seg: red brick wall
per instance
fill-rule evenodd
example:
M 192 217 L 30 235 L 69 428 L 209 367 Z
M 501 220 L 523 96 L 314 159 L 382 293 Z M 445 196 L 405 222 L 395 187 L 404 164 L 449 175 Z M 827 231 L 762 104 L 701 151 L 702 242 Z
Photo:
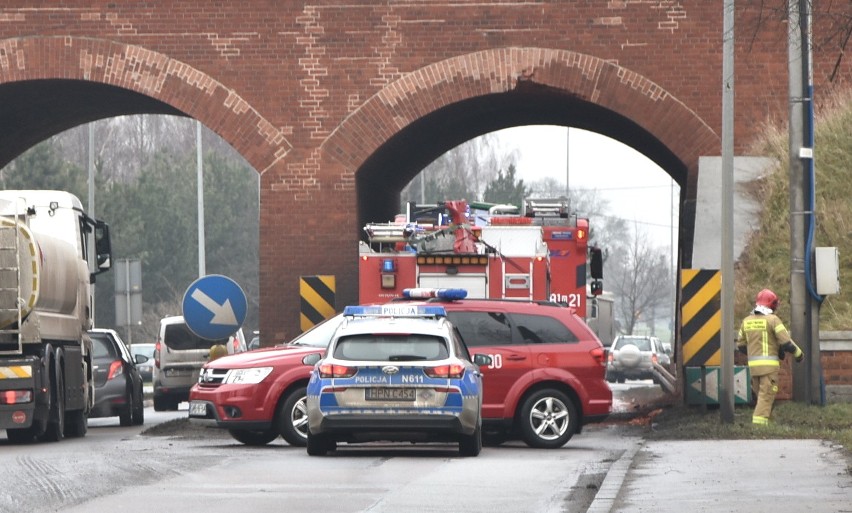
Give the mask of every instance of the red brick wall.
M 852 351 L 821 351 L 821 362 L 826 385 L 839 385 L 852 386 Z
M 149 96 L 202 121 L 232 145 L 261 173 L 261 330 L 274 341 L 293 336 L 298 330 L 298 275 L 327 274 L 337 275 L 339 306 L 357 299 L 356 248 L 362 219 L 374 205 L 391 201 L 397 190 L 427 162 L 458 143 L 491 129 L 549 120 L 556 111 L 562 124 L 598 130 L 647 152 L 679 181 L 684 189 L 683 245 L 691 248 L 691 202 L 695 194 L 698 155 L 719 155 L 722 15 L 722 2 L 659 0 L 433 2 L 428 0 L 407 3 L 322 1 L 160 2 L 66 0 L 62 2 L 7 0 L 0 9 L 0 84 L 37 79 L 64 78 L 109 84 Z M 739 153 L 745 153 L 759 125 L 768 118 L 786 116 L 787 75 L 786 25 L 776 16 L 765 15 L 759 31 L 756 12 L 737 12 L 736 140 Z M 839 53 L 827 44 L 817 56 L 814 75 L 821 92 Z M 56 121 L 79 121 L 81 114 L 60 110 L 50 113 Z M 426 144 L 393 147 L 398 134 Z M 849 79 L 849 61 L 843 61 L 835 86 Z M 427 122 L 446 115 L 438 129 Z M 486 98 L 487 104 L 474 104 L 467 100 Z

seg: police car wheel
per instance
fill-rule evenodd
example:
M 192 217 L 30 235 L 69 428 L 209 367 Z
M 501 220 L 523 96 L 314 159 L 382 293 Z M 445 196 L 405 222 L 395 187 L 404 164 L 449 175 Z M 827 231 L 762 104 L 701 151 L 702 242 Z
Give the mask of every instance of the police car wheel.
M 576 431 L 578 419 L 574 403 L 561 391 L 554 389 L 543 389 L 530 394 L 523 402 L 520 418 L 520 428 L 523 440 L 529 446 L 535 448 L 558 448 L 567 443 Z
M 325 435 L 313 435 L 308 432 L 306 443 L 307 454 L 311 456 L 324 456 L 330 451 L 334 451 L 336 448 L 336 442 L 329 440 Z
M 297 447 L 305 447 L 307 442 L 307 419 L 306 386 L 301 386 L 291 391 L 280 404 L 276 414 L 275 421 L 276 429 L 289 445 Z
M 480 423 L 477 427 L 472 435 L 462 435 L 459 440 L 459 455 L 465 457 L 471 457 L 478 456 L 482 448 L 482 428 Z

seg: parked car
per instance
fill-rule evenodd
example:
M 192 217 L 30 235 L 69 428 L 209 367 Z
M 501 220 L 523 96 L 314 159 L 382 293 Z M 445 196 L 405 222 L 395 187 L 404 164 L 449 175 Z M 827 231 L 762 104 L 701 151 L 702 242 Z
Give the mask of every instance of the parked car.
M 260 348 L 260 339 L 259 332 L 255 331 L 254 335 L 250 341 L 247 346 L 248 350 L 254 350 Z
M 234 335 L 224 339 L 212 340 L 201 338 L 190 330 L 182 316 L 171 316 L 161 319 L 154 353 L 153 400 L 155 411 L 177 410 L 179 403 L 188 400 L 190 388 L 197 382 L 202 366 L 209 360 L 212 346 L 224 345 L 228 355 L 247 351 L 245 338 L 241 329 L 237 330 Z
M 671 364 L 670 354 L 664 347 L 663 343 L 656 337 L 640 335 L 618 335 L 614 341 L 609 352 L 607 367 L 607 381 L 612 382 L 623 383 L 628 379 L 644 380 L 651 379 L 658 382 L 653 372 L 654 364 L 657 363 L 668 369 Z
M 143 363 L 138 363 L 137 366 L 143 381 L 151 383 L 153 379 L 154 357 L 155 344 L 149 343 L 140 343 L 136 344 L 131 344 L 130 348 L 131 354 L 135 357 L 137 355 L 143 355 L 148 359 Z
M 383 441 L 440 442 L 457 443 L 461 456 L 478 456 L 482 447 L 482 375 L 479 366 L 491 364 L 491 357 L 479 354 L 471 356 L 458 333 L 447 320 L 442 306 L 383 305 L 363 307 L 346 307 L 343 321 L 335 333 L 324 357 L 314 355 L 305 362 L 318 360 L 312 371 L 307 391 L 308 434 L 307 453 L 315 457 L 337 449 L 337 442 L 357 443 Z
M 484 439 L 487 444 L 496 444 L 511 438 L 520 438 L 533 447 L 550 448 L 561 447 L 585 425 L 607 419 L 612 407 L 612 393 L 605 379 L 606 361 L 603 345 L 573 310 L 559 305 L 507 300 L 435 300 L 444 307 L 450 321 L 460 332 L 465 343 L 472 351 L 489 355 L 493 362 L 484 369 L 483 421 Z M 228 429 L 235 439 L 248 444 L 266 444 L 281 435 L 290 445 L 306 445 L 305 391 L 311 368 L 301 360 L 307 353 L 323 353 L 343 316 L 339 315 L 316 326 L 288 345 L 257 350 L 243 355 L 225 357 L 206 365 L 200 379 L 190 393 L 190 418 L 214 420 L 219 427 Z
M 93 411 L 88 415 L 92 418 L 118 416 L 121 426 L 140 425 L 144 424 L 143 380 L 135 364 L 147 362 L 147 357 L 140 355 L 133 357 L 120 337 L 113 329 L 94 329 L 89 331 L 93 347 L 93 369 L 95 385 L 95 401 Z

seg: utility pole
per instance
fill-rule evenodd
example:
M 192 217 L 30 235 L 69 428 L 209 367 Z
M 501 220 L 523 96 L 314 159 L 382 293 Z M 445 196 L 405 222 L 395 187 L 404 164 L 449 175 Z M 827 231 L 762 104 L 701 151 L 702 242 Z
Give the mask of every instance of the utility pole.
M 204 190 L 203 181 L 202 131 L 200 121 L 196 121 L 196 135 L 197 157 L 197 187 L 198 251 L 198 270 L 199 278 L 206 276 L 205 229 L 203 191 Z
M 788 53 L 789 97 L 789 169 L 791 276 L 791 334 L 795 342 L 800 345 L 805 355 L 805 364 L 796 367 L 793 376 L 793 397 L 795 401 L 809 403 L 821 402 L 819 371 L 819 304 L 809 290 L 809 284 L 815 282 L 812 266 L 806 264 L 813 261 L 813 248 L 808 245 L 809 227 L 815 214 L 815 205 L 809 192 L 814 185 L 811 181 L 814 154 L 812 116 L 813 110 L 812 97 L 813 93 L 810 51 L 810 0 L 788 0 Z
M 734 378 L 734 304 L 733 233 L 733 177 L 734 121 L 734 0 L 725 0 L 724 5 L 723 32 L 722 129 L 722 186 L 721 219 L 722 230 L 721 245 L 721 374 L 719 397 L 721 419 L 723 423 L 732 423 L 734 419 L 734 394 L 733 390 Z

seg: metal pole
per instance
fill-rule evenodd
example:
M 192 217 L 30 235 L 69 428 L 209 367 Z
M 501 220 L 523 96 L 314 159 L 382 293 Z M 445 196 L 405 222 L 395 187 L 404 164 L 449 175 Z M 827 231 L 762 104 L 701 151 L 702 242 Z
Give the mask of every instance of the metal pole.
M 570 200 L 570 127 L 566 127 L 566 199 Z M 570 203 L 569 206 L 570 209 Z
M 809 324 L 810 298 L 807 291 L 807 281 L 805 265 L 805 238 L 808 215 L 806 211 L 804 174 L 805 170 L 801 151 L 805 145 L 803 131 L 804 122 L 803 51 L 803 38 L 801 9 L 802 0 L 788 0 L 789 15 L 788 28 L 789 132 L 789 189 L 790 211 L 789 215 L 790 229 L 790 278 L 791 334 L 793 338 L 802 348 L 806 355 L 810 355 L 811 339 Z M 805 372 L 793 374 L 793 399 L 800 402 L 809 402 L 810 393 L 806 368 Z
M 88 213 L 93 219 L 95 216 L 95 183 L 94 160 L 94 131 L 93 123 L 88 123 L 88 130 L 87 166 L 88 176 Z M 95 246 L 95 235 L 92 231 L 88 236 L 88 249 L 89 267 L 90 273 L 94 273 L 97 268 L 97 252 Z M 91 309 L 93 328 L 95 325 L 95 289 L 96 285 L 92 282 L 91 287 Z
M 205 247 L 205 231 L 203 189 L 203 171 L 202 148 L 202 132 L 200 120 L 196 122 L 197 169 L 197 197 L 198 219 L 198 268 L 199 278 L 206 275 L 205 260 L 206 262 Z
M 130 259 L 125 259 L 126 266 L 125 281 L 126 306 L 127 324 L 128 344 L 132 346 L 132 328 L 131 305 L 131 291 L 130 280 L 131 268 Z
M 719 396 L 721 419 L 723 423 L 732 423 L 734 419 L 733 369 L 735 344 L 733 339 L 735 326 L 734 313 L 733 224 L 733 178 L 734 122 L 734 0 L 725 0 L 723 28 L 723 74 L 722 115 L 722 190 L 721 213 L 722 227 L 721 268 L 721 375 Z

